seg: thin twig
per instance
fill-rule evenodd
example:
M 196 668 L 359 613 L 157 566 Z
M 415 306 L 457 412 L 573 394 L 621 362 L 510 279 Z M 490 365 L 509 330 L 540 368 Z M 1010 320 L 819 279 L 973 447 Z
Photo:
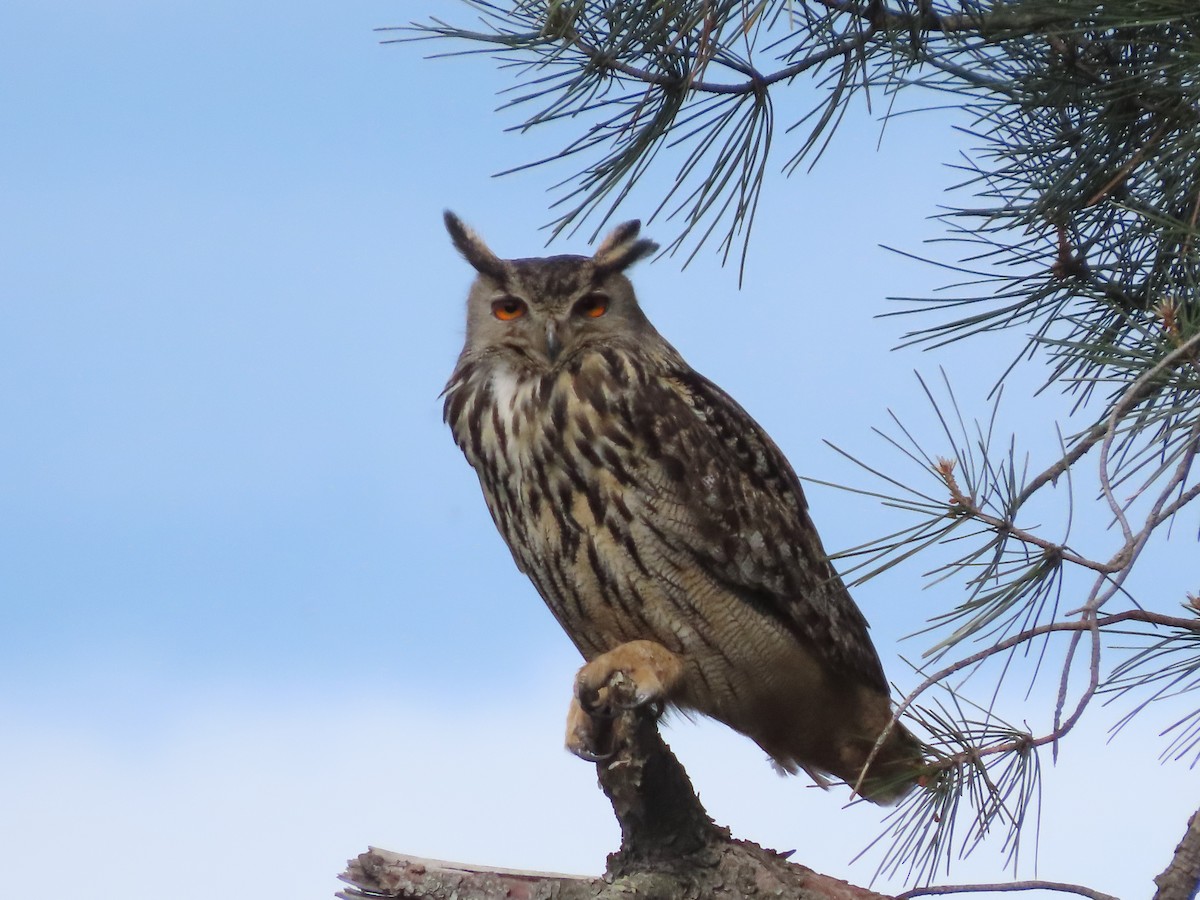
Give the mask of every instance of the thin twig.
M 895 900 L 907 900 L 920 896 L 941 895 L 961 893 L 996 892 L 1014 892 L 1036 890 L 1046 890 L 1077 894 L 1095 900 L 1119 900 L 1115 896 L 1104 893 L 1085 886 L 1068 883 L 1040 880 L 1027 880 L 1008 883 L 950 885 L 918 887 L 897 895 Z
M 1048 483 L 1052 483 L 1099 442 L 1103 440 L 1109 429 L 1110 418 L 1097 423 L 1083 433 L 1068 453 L 1029 482 L 1014 504 L 1014 510 L 1022 505 Z M 1200 346 L 1200 331 L 1188 340 L 1167 354 L 1156 364 L 1137 379 L 1117 402 L 1112 411 L 1120 419 L 1137 404 L 1151 394 L 1156 386 L 1154 382 L 1160 374 L 1174 366 L 1179 359 L 1190 358 L 1190 354 Z

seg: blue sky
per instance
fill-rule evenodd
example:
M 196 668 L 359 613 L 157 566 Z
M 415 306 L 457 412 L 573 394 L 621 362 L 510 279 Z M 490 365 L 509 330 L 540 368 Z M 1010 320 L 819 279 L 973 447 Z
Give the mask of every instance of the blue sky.
M 438 396 L 460 346 L 468 270 L 445 239 L 440 211 L 452 207 L 508 257 L 540 252 L 553 171 L 493 179 L 491 173 L 553 150 L 560 136 L 502 134 L 515 117 L 493 112 L 504 80 L 485 59 L 424 61 L 421 46 L 383 46 L 373 28 L 436 14 L 465 21 L 467 8 L 454 3 L 83 3 L 17 0 L 0 32 L 0 440 L 0 708 L 6 739 L 0 746 L 0 897 L 71 887 L 98 898 L 203 897 L 271 886 L 281 897 L 328 898 L 344 861 L 370 844 L 418 854 L 515 867 L 598 872 L 618 837 L 590 767 L 561 751 L 562 722 L 576 657 L 494 532 L 473 477 L 441 423 Z M 888 295 L 928 293 L 944 276 L 878 248 L 881 242 L 915 250 L 939 229 L 926 219 L 956 176 L 945 169 L 958 139 L 933 115 L 896 122 L 877 153 L 878 123 L 858 109 L 813 175 L 771 181 L 744 286 L 709 253 L 682 272 L 671 258 L 640 265 L 633 277 L 649 315 L 694 366 L 726 387 L 769 429 L 803 475 L 835 481 L 856 477 L 823 440 L 886 459 L 871 431 L 892 409 L 933 431 L 911 370 L 943 366 L 973 409 L 1018 345 L 1019 334 L 936 355 L 891 351 L 902 324 L 876 320 Z M 1106 742 L 1102 711 L 1048 774 L 1040 875 L 1137 897 L 1166 863 L 1200 786 L 1184 766 L 1159 767 L 1149 728 Z M 819 869 L 863 883 L 872 869 L 849 861 L 876 831 L 879 813 L 774 775 L 755 747 L 715 725 L 680 723 L 668 730 L 714 817 Z M 939 607 L 914 566 L 857 590 L 892 678 L 910 687 L 899 639 Z M 849 547 L 877 534 L 885 518 L 871 502 L 813 488 L 812 508 L 830 548 Z M 1008 425 L 1040 450 L 1054 444 L 1046 418 L 1066 405 L 1049 397 L 1015 403 Z M 995 852 L 956 872 L 990 880 L 999 873 Z M 1166 551 L 1172 596 L 1195 584 Z M 651 209 L 651 184 L 625 208 L 631 218 Z M 583 251 L 586 233 L 553 246 L 554 252 Z M 1145 810 L 1137 834 L 1128 833 L 1127 809 Z M 650 223 L 647 234 L 670 237 L 669 224 Z

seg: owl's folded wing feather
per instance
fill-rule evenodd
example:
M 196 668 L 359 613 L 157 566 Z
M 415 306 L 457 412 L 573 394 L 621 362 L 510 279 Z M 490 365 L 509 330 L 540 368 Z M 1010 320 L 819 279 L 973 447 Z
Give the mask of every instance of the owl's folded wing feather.
M 758 424 L 724 390 L 685 366 L 657 380 L 632 403 L 627 412 L 640 419 L 632 433 L 651 436 L 644 465 L 663 469 L 654 482 L 669 498 L 673 514 L 660 522 L 664 538 L 690 549 L 696 560 L 748 602 L 779 619 L 842 673 L 886 692 L 888 688 L 879 658 L 868 638 L 866 621 L 830 562 L 811 519 L 799 480 L 783 454 Z

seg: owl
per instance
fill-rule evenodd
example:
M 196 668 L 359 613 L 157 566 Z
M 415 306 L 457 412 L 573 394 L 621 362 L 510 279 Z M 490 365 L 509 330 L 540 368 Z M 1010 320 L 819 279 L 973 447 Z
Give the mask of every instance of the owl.
M 477 273 L 468 297 L 465 344 L 444 392 L 444 418 L 478 478 L 491 516 L 514 558 L 586 661 L 576 677 L 567 722 L 567 748 L 586 759 L 601 760 L 612 751 L 610 723 L 616 702 L 709 715 L 755 741 L 784 773 L 804 770 L 823 787 L 833 775 L 875 803 L 893 803 L 920 777 L 922 746 L 902 725 L 893 724 L 889 687 L 863 617 L 831 563 L 814 528 L 798 478 L 771 438 L 729 395 L 691 368 L 648 320 L 624 271 L 657 249 L 633 220 L 614 229 L 591 256 L 502 259 L 449 211 L 444 219 L 453 243 Z

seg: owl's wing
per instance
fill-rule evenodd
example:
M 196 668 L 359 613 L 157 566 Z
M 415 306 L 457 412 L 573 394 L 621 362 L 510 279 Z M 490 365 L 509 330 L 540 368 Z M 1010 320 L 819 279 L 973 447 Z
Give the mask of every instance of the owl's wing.
M 645 465 L 658 470 L 651 482 L 672 513 L 661 518 L 662 538 L 686 550 L 711 576 L 729 585 L 741 598 L 780 620 L 839 671 L 886 692 L 888 687 L 881 663 L 867 633 L 868 625 L 827 556 L 809 514 L 801 485 L 789 463 L 768 435 L 735 400 L 711 382 L 685 366 L 653 381 L 627 409 L 638 420 L 631 431 L 649 437 Z

